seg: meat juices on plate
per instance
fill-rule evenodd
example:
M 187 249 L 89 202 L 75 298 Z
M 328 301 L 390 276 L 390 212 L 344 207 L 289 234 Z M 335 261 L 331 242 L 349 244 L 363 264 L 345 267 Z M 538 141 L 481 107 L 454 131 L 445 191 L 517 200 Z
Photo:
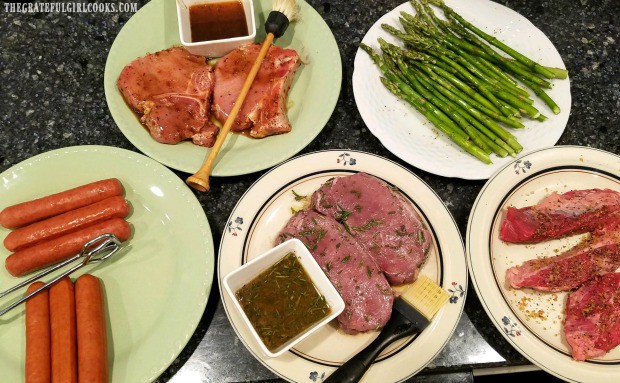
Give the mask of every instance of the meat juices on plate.
M 148 128 L 151 135 L 156 141 L 167 144 L 175 144 L 191 138 L 194 144 L 210 147 L 214 144 L 219 128 L 210 120 L 211 99 L 214 85 L 213 68 L 207 63 L 205 57 L 191 54 L 182 47 L 174 47 L 138 58 L 124 68 L 117 81 L 117 86 L 128 105 L 136 112 L 142 115 L 140 121 Z
M 566 308 L 566 317 L 564 325 L 565 336 L 572 349 L 572 355 L 574 359 L 581 361 L 603 355 L 610 350 L 620 344 L 620 273 L 609 273 L 596 277 L 568 296 Z
M 530 260 L 521 265 L 510 268 L 506 273 L 506 279 L 513 288 L 529 287 L 537 290 L 554 292 L 571 290 L 580 286 L 597 275 L 615 271 L 620 265 L 620 214 L 616 214 L 607 217 L 610 222 L 594 231 L 591 236 L 566 252 L 557 256 Z
M 431 235 L 410 202 L 384 182 L 373 176 L 361 172 L 351 176 L 335 178 L 325 183 L 312 195 L 312 207 L 319 212 L 332 217 L 345 225 L 347 229 L 374 259 L 391 284 L 402 284 L 414 281 L 417 277 L 421 265 L 425 262 L 431 242 Z
M 271 135 L 285 133 L 291 131 L 291 125 L 286 113 L 286 107 L 287 97 L 297 69 L 300 65 L 300 57 L 293 49 L 286 49 L 273 45 L 269 49 L 243 104 L 231 128 L 237 132 L 250 129 L 250 137 L 261 138 Z M 246 78 L 261 48 L 261 44 L 251 44 L 237 48 L 222 58 L 218 60 L 215 70 L 215 84 L 213 100 L 213 111 L 215 116 L 220 122 L 224 123 L 229 115 Z
M 324 216 L 312 210 L 297 212 L 289 221 L 278 237 L 277 242 L 282 242 L 293 237 L 299 239 L 306 244 L 315 259 L 344 300 L 346 309 L 337 318 L 341 329 L 348 333 L 362 332 L 383 327 L 390 317 L 393 303 L 393 294 L 392 289 L 372 258 L 345 230 L 343 226 L 332 218 Z
M 607 221 L 607 215 L 620 210 L 620 193 L 609 189 L 590 189 L 588 190 L 574 190 L 561 194 L 553 193 L 545 198 L 538 204 L 521 208 L 508 207 L 500 229 L 500 239 L 512 243 L 535 243 L 582 233 L 589 232 Z

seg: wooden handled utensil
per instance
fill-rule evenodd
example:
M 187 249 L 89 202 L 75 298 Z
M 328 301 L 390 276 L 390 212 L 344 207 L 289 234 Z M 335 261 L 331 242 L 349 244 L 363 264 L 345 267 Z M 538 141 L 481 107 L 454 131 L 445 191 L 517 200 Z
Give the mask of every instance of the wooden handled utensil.
M 295 0 L 273 0 L 272 5 L 272 9 L 265 23 L 265 29 L 267 34 L 256 59 L 250 70 L 230 113 L 218 135 L 216 141 L 207 158 L 199 170 L 193 175 L 187 178 L 186 183 L 197 190 L 204 192 L 209 191 L 209 178 L 213 164 L 230 129 L 238 113 L 242 106 L 246 96 L 274 39 L 282 36 L 290 23 L 298 18 L 298 10 Z

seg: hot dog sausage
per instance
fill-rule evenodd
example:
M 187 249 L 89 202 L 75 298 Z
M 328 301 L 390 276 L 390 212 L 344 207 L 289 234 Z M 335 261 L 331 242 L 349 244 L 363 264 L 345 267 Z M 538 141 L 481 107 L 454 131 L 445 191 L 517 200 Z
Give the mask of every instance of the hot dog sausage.
M 50 324 L 49 299 L 48 289 L 42 291 L 35 296 L 26 301 L 26 352 L 25 379 L 26 383 L 47 383 L 51 382 L 51 367 Z M 43 282 L 33 282 L 27 290 L 27 295 L 42 286 Z
M 78 230 L 92 224 L 112 218 L 124 218 L 129 214 L 130 208 L 126 200 L 121 196 L 114 196 L 98 202 L 46 219 L 33 223 L 10 232 L 4 240 L 5 247 L 10 251 L 17 251 L 33 245 L 42 241 L 52 239 Z
M 115 195 L 122 195 L 123 189 L 119 179 L 112 178 L 91 183 L 51 195 L 7 207 L 0 212 L 0 225 L 6 228 L 14 228 L 29 224 L 37 221 L 94 203 Z
M 67 277 L 61 280 L 49 288 L 50 321 L 51 331 L 51 363 L 52 383 L 77 383 L 77 352 L 75 299 L 73 282 Z
M 75 287 L 78 349 L 78 378 L 80 383 L 108 383 L 108 364 L 107 343 L 105 310 L 103 285 L 99 279 L 89 274 L 85 274 L 77 279 Z
M 87 227 L 51 240 L 42 242 L 38 244 L 12 254 L 8 256 L 5 262 L 5 266 L 8 272 L 14 276 L 20 276 L 59 262 L 79 253 L 85 243 L 97 236 L 106 233 L 113 233 L 119 240 L 124 241 L 129 238 L 131 230 L 129 224 L 124 220 L 120 218 L 114 218 Z

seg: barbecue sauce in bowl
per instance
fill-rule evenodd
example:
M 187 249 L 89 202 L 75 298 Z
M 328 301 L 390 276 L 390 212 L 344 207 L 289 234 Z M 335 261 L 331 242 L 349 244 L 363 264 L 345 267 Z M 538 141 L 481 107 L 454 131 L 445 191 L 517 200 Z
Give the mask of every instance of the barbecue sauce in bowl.
M 244 7 L 241 1 L 225 1 L 223 2 L 218 2 L 199 4 L 193 5 L 189 7 L 189 16 L 192 42 L 210 41 L 243 36 L 248 36 L 249 34 Z
M 235 292 L 236 297 L 250 322 L 267 348 L 273 352 L 330 314 L 331 309 L 324 296 L 319 293 L 316 287 L 295 254 L 291 252 Z

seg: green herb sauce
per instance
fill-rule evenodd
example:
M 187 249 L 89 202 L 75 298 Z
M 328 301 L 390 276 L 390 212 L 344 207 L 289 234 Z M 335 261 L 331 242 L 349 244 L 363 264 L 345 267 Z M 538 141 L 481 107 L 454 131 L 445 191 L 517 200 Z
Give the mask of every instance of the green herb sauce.
M 325 298 L 318 291 L 295 254 L 291 252 L 238 290 L 235 294 L 250 322 L 268 349 L 272 352 L 330 314 L 331 309 Z

